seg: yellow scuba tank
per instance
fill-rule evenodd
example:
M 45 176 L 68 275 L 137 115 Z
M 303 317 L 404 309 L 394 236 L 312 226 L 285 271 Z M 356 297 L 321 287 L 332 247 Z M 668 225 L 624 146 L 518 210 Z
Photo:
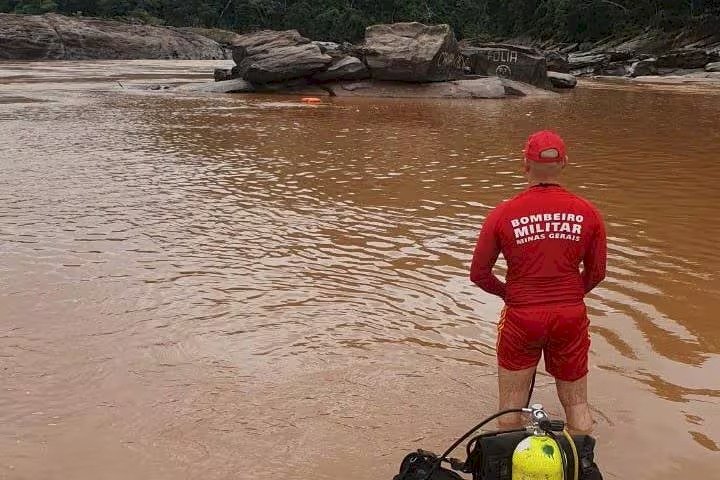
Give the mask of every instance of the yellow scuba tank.
M 559 444 L 543 431 L 550 425 L 550 420 L 541 405 L 533 405 L 532 410 L 534 433 L 520 442 L 514 450 L 512 458 L 512 480 L 564 480 L 565 472 L 563 453 Z
M 560 447 L 555 440 L 548 436 L 541 434 L 531 436 L 526 438 L 520 442 L 513 453 L 512 462 L 512 480 L 564 480 L 564 469 L 562 455 Z

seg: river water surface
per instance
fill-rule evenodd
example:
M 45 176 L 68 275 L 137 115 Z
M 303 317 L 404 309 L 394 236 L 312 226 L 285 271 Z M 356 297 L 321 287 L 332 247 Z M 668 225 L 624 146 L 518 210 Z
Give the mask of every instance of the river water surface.
M 0 63 L 0 479 L 392 479 L 404 454 L 418 448 L 439 451 L 496 408 L 495 341 L 500 302 L 469 283 L 468 268 L 477 232 L 491 206 L 525 188 L 518 166 L 524 139 L 533 129 L 555 128 L 567 138 L 572 164 L 565 175 L 568 186 L 593 201 L 604 213 L 609 233 L 609 278 L 587 299 L 592 315 L 591 396 L 597 422 L 597 458 L 608 479 L 716 478 L 720 460 L 720 272 L 718 206 L 720 202 L 720 90 L 587 84 L 556 98 L 474 101 L 341 99 L 308 108 L 292 97 L 233 96 L 135 90 L 135 83 L 201 81 L 216 64 L 203 62 Z M 535 398 L 560 414 L 551 379 L 542 373 Z

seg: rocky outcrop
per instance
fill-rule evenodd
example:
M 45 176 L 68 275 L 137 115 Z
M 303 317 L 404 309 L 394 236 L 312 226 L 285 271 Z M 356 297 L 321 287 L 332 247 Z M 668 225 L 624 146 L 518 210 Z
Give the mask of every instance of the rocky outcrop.
M 197 84 L 197 83 L 183 85 L 177 88 L 178 90 L 185 91 L 209 93 L 248 93 L 256 91 L 256 87 L 243 79 L 232 79 L 228 80 L 218 81 L 214 82 Z
M 549 90 L 551 85 L 547 77 L 544 54 L 540 51 L 507 45 L 493 45 L 477 47 L 470 52 L 461 52 L 449 25 L 428 26 L 416 23 L 368 26 L 365 42 L 357 45 L 310 41 L 295 30 L 281 31 L 261 31 L 235 37 L 231 53 L 237 65 L 232 70 L 216 69 L 214 75 L 221 91 L 287 92 L 341 96 L 356 95 L 403 97 L 462 98 L 498 98 L 508 95 L 537 95 L 539 88 Z M 235 79 L 246 83 L 227 83 Z
M 656 75 L 658 72 L 657 68 L 656 59 L 652 58 L 650 59 L 640 60 L 633 63 L 632 64 L 629 69 L 628 76 L 633 77 L 652 75 Z
M 464 73 L 463 68 L 463 61 L 453 32 L 449 25 L 439 25 L 429 26 L 414 22 L 371 26 L 366 29 L 365 41 L 360 49 L 373 78 L 383 80 L 418 82 L 430 82 L 445 81 L 461 77 Z
M 545 55 L 539 50 L 511 45 L 499 44 L 487 44 L 476 47 L 463 49 L 463 53 L 469 60 L 470 73 L 488 76 L 495 76 L 530 84 L 542 88 L 549 88 Z
M 656 64 L 658 68 L 681 69 L 691 69 L 704 68 L 706 64 L 717 58 L 717 55 L 712 55 L 704 49 L 684 49 L 670 52 L 657 58 Z
M 570 73 L 570 64 L 568 58 L 568 56 L 560 51 L 549 51 L 545 53 L 546 62 L 547 66 L 547 70 L 562 73 Z
M 334 59 L 342 58 L 346 56 L 350 53 L 353 48 L 352 44 L 346 42 L 341 44 L 330 42 L 316 41 L 311 42 L 318 46 L 323 54 L 326 54 L 330 56 Z
M 295 29 L 281 32 L 271 31 L 263 31 L 238 37 L 233 44 L 233 58 L 237 65 L 237 75 L 252 83 L 262 84 L 285 81 L 310 76 L 324 69 L 334 61 L 329 55 L 323 54 L 319 46 L 301 35 Z
M 256 32 L 238 36 L 234 40 L 232 46 L 232 57 L 236 64 L 240 65 L 246 58 L 266 53 L 275 49 L 290 47 L 311 43 L 310 40 L 304 37 L 296 30 L 278 31 L 266 30 Z
M 530 96 L 537 97 L 558 95 L 553 92 L 522 83 L 495 77 L 440 82 L 432 82 L 418 83 L 376 80 L 372 79 L 354 82 L 330 82 L 319 86 L 303 80 L 297 80 L 280 84 L 252 85 L 240 79 L 204 84 L 189 84 L 178 88 L 179 90 L 203 93 L 223 93 L 250 92 L 267 93 L 278 92 L 317 96 L 350 97 L 418 98 L 502 99 L 500 98 Z
M 715 26 L 709 26 L 706 30 L 694 32 L 690 29 L 682 34 L 654 31 L 648 31 L 636 36 L 621 38 L 609 38 L 595 44 L 562 44 L 556 45 L 546 44 L 545 47 L 561 53 L 569 53 L 568 59 L 570 73 L 579 76 L 622 76 L 634 78 L 644 76 L 689 75 L 698 70 L 705 68 L 706 64 L 720 60 L 720 34 Z M 548 70 L 560 71 L 561 64 Z M 546 53 L 548 60 L 550 55 Z
M 577 81 L 576 77 L 570 74 L 561 73 L 557 72 L 548 72 L 548 77 L 550 81 L 555 88 L 566 89 L 573 88 L 577 85 Z
M 145 25 L 136 25 L 113 21 L 82 17 L 67 17 L 54 14 L 30 15 L 0 14 L 0 59 L 23 60 L 119 59 L 227 59 L 226 51 L 216 42 L 208 38 L 186 30 Z
M 370 77 L 370 72 L 364 63 L 358 58 L 351 56 L 346 56 L 334 60 L 327 70 L 315 74 L 312 78 L 320 82 L 336 81 L 341 80 L 362 80 Z
M 578 74 L 594 73 L 596 69 L 602 68 L 610 63 L 610 55 L 603 53 L 574 53 L 569 55 L 568 59 L 570 72 Z

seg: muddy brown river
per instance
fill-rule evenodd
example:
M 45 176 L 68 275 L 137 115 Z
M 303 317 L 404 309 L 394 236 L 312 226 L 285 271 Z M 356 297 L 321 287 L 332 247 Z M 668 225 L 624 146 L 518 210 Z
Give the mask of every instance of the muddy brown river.
M 524 139 L 534 129 L 555 128 L 567 138 L 572 164 L 565 177 L 568 186 L 592 200 L 606 216 L 609 239 L 609 277 L 587 300 L 592 315 L 591 400 L 597 422 L 597 460 L 609 480 L 717 479 L 720 462 L 720 226 L 717 213 L 720 202 L 720 89 L 587 83 L 556 98 L 475 101 L 344 99 L 306 107 L 296 97 L 215 95 L 133 89 L 137 84 L 202 81 L 218 62 L 0 63 L 0 478 L 16 480 L 164 479 L 391 480 L 405 454 L 417 448 L 439 451 L 496 409 L 495 343 L 500 301 L 481 292 L 467 277 L 477 231 L 490 208 L 525 187 L 518 166 Z M 560 414 L 552 380 L 541 370 L 535 399 Z

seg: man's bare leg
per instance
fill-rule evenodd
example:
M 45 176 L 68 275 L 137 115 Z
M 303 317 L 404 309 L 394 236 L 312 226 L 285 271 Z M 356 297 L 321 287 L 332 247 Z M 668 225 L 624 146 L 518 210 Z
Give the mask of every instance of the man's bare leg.
M 512 371 L 499 367 L 498 375 L 499 395 L 499 411 L 516 408 L 522 408 L 526 407 L 532 380 L 535 374 L 535 367 L 517 371 Z M 522 414 L 518 413 L 516 414 L 508 414 L 499 418 L 498 423 L 498 427 L 502 430 L 518 429 L 523 427 Z
M 592 433 L 594 427 L 594 423 L 587 399 L 587 376 L 577 381 L 571 382 L 556 380 L 556 386 L 559 399 L 565 411 L 567 422 L 567 428 L 570 434 L 575 435 L 588 435 Z

